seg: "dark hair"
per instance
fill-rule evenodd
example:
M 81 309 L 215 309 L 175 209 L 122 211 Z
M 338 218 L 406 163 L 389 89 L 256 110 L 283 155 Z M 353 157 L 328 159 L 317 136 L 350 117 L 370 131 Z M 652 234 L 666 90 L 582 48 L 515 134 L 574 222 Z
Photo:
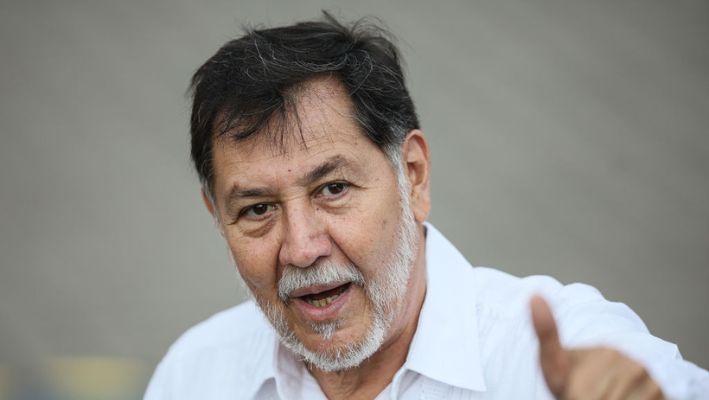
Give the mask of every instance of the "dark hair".
M 192 78 L 190 89 L 193 99 L 191 122 L 191 155 L 202 184 L 212 194 L 212 150 L 214 138 L 225 135 L 240 140 L 262 131 L 267 126 L 285 126 L 277 123 L 287 121 L 290 113 L 295 113 L 293 93 L 302 82 L 319 75 L 329 74 L 339 79 L 349 93 L 354 107 L 354 115 L 366 136 L 389 156 L 397 150 L 410 130 L 420 128 L 415 109 L 405 84 L 398 51 L 385 29 L 361 19 L 347 27 L 324 10 L 323 21 L 303 22 L 289 26 L 257 30 L 249 29 L 243 37 L 228 42 L 198 69 Z M 275 129 L 281 132 L 268 132 L 283 140 L 284 129 Z

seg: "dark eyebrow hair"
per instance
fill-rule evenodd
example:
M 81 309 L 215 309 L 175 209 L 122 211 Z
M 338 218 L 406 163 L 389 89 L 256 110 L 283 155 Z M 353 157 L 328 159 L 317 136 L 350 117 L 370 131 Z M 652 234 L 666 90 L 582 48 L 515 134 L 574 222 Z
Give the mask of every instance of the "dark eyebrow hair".
M 301 178 L 298 180 L 298 184 L 302 186 L 306 186 L 313 183 L 327 175 L 347 163 L 347 161 L 343 156 L 338 155 L 330 158 L 320 165 L 308 172 Z
M 233 213 L 232 206 L 233 208 L 233 202 L 237 199 L 249 198 L 258 197 L 266 197 L 272 195 L 273 191 L 267 188 L 255 188 L 240 190 L 235 185 L 229 192 L 226 197 L 225 204 L 226 209 L 229 213 Z
M 272 194 L 270 190 L 266 188 L 251 188 L 253 189 L 239 190 L 235 190 L 231 191 L 228 197 L 230 199 L 237 197 L 247 198 L 252 197 L 263 197 Z
M 347 160 L 342 156 L 338 155 L 332 157 L 308 172 L 298 179 L 297 184 L 302 186 L 306 186 L 313 183 L 334 171 L 347 163 Z M 274 195 L 273 190 L 264 187 L 262 188 L 254 188 L 239 190 L 238 187 L 234 186 L 227 195 L 226 200 L 227 205 L 237 198 L 242 198 L 265 197 Z

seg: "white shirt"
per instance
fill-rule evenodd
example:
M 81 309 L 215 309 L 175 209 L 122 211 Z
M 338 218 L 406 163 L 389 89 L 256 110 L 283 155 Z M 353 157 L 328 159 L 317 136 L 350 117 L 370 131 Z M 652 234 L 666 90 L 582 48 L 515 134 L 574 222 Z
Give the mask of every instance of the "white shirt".
M 558 324 L 562 344 L 571 347 L 609 345 L 643 363 L 669 399 L 709 399 L 709 373 L 682 359 L 675 345 L 650 335 L 642 321 L 625 304 L 606 301 L 596 289 L 582 284 L 563 285 L 550 277 L 534 276 L 521 279 L 493 269 L 471 266 L 452 244 L 431 225 L 427 224 L 426 252 L 427 290 L 416 331 L 405 363 L 377 399 L 551 399 L 538 365 L 538 346 L 529 315 L 529 297 L 535 293 L 542 293 L 550 303 Z M 300 361 L 279 343 L 277 335 L 258 308 L 251 301 L 217 314 L 187 331 L 171 348 L 156 370 L 145 395 L 146 400 L 181 399 L 326 399 L 317 383 Z

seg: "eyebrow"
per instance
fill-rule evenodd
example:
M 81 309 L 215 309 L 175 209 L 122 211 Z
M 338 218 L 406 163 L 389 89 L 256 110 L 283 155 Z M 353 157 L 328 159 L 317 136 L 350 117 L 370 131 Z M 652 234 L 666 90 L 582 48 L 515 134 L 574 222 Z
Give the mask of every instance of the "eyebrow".
M 311 184 L 317 181 L 331 173 L 333 171 L 347 164 L 347 160 L 343 157 L 339 155 L 330 158 L 320 165 L 308 172 L 301 178 L 296 182 L 302 186 L 306 186 Z
M 306 173 L 296 181 L 299 186 L 307 186 L 317 181 L 331 173 L 333 171 L 348 163 L 347 160 L 342 156 L 338 155 L 330 158 Z M 234 200 L 242 198 L 267 197 L 275 194 L 272 189 L 265 187 L 250 188 L 241 190 L 234 186 L 227 195 L 226 202 L 228 204 L 232 203 Z

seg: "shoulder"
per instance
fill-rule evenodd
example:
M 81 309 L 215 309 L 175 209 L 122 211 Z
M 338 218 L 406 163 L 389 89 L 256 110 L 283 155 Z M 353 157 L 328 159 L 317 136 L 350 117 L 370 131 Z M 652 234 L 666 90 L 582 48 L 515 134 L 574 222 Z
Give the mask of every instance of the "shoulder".
M 601 338 L 606 330 L 611 331 L 626 330 L 647 333 L 647 329 L 640 318 L 625 304 L 607 300 L 595 287 L 581 283 L 563 284 L 551 276 L 536 275 L 525 277 L 517 277 L 495 269 L 483 267 L 472 267 L 472 273 L 476 291 L 476 304 L 483 315 L 494 315 L 498 321 L 507 321 L 526 327 L 531 326 L 529 302 L 533 295 L 542 295 L 550 305 L 561 331 L 562 339 L 579 343 L 596 338 Z
M 518 277 L 496 269 L 485 267 L 472 267 L 470 274 L 475 287 L 478 304 L 483 307 L 493 308 L 503 312 L 518 312 L 520 307 L 526 308 L 531 297 L 536 294 L 544 296 L 554 307 L 568 307 L 589 302 L 600 301 L 606 301 L 601 293 L 592 286 L 580 283 L 563 284 L 553 277 L 542 275 L 535 275 L 524 277 Z
M 171 346 L 170 352 L 185 353 L 197 352 L 212 348 L 218 348 L 239 347 L 243 346 L 244 340 L 261 335 L 271 327 L 253 301 L 248 301 L 236 306 L 219 312 L 190 328 Z
M 694 398 L 689 393 L 701 393 L 709 384 L 709 373 L 683 360 L 676 345 L 652 335 L 640 317 L 624 303 L 607 300 L 594 286 L 578 283 L 564 285 L 555 279 L 547 276 L 532 276 L 521 278 L 490 268 L 474 267 L 471 272 L 477 293 L 476 304 L 482 353 L 489 370 L 508 372 L 517 368 L 520 376 L 537 365 L 537 339 L 532 325 L 529 301 L 532 295 L 539 294 L 546 298 L 552 309 L 563 345 L 572 348 L 603 346 L 615 349 L 643 364 L 669 397 L 676 398 Z
M 578 283 L 565 285 L 553 278 L 546 276 L 532 276 L 521 278 L 493 269 L 477 267 L 472 269 L 475 277 L 477 314 L 480 328 L 485 340 L 493 342 L 526 343 L 535 348 L 536 340 L 531 319 L 530 300 L 533 295 L 538 294 L 545 298 L 551 307 L 559 330 L 560 340 L 565 346 L 574 347 L 608 346 L 622 351 L 639 360 L 649 362 L 648 356 L 661 354 L 665 359 L 677 358 L 679 354 L 675 345 L 651 335 L 641 318 L 624 303 L 607 300 L 597 289 L 589 285 Z
M 566 304 L 602 298 L 599 292 L 591 286 L 581 284 L 563 285 L 554 278 L 547 276 L 532 276 L 520 278 L 493 268 L 471 266 L 463 254 L 440 232 L 432 225 L 427 222 L 426 253 L 426 261 L 429 283 L 456 289 L 469 300 L 473 300 L 478 308 L 482 308 L 499 315 L 518 316 L 520 312 L 526 311 L 529 298 L 536 293 L 544 296 L 553 303 Z
M 146 399 L 182 398 L 210 398 L 243 397 L 244 393 L 250 392 L 258 384 L 257 374 L 269 368 L 275 346 L 275 334 L 270 325 L 254 303 L 250 301 L 216 314 L 186 331 L 170 348 L 156 369 L 146 393 Z
M 426 256 L 429 284 L 446 288 L 438 292 L 456 292 L 466 304 L 474 303 L 479 321 L 482 325 L 492 323 L 509 329 L 513 327 L 526 328 L 529 321 L 529 300 L 535 294 L 540 294 L 549 301 L 557 316 L 566 316 L 565 312 L 559 314 L 559 312 L 581 305 L 596 302 L 604 304 L 605 300 L 598 290 L 588 285 L 580 284 L 564 285 L 552 277 L 539 275 L 520 278 L 496 269 L 484 267 L 473 267 L 451 242 L 430 224 L 427 224 Z M 450 300 L 450 295 L 440 294 Z

